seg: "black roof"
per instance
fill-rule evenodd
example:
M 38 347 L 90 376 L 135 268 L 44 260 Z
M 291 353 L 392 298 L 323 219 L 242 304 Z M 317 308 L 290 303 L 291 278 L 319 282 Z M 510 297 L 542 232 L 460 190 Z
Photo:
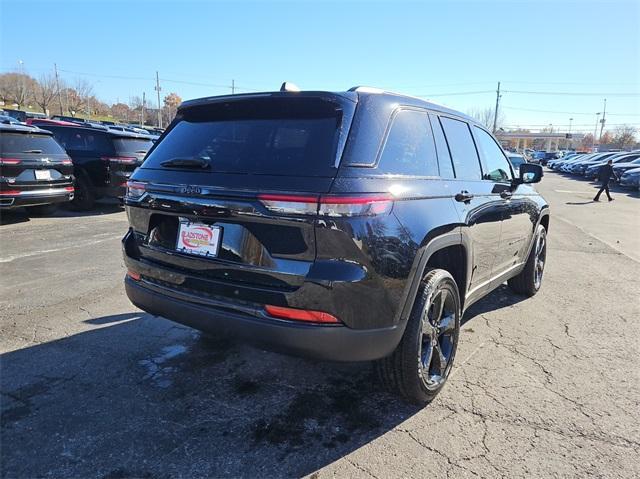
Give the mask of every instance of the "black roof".
M 89 131 L 97 132 L 101 132 L 109 135 L 115 137 L 122 138 L 126 138 L 145 139 L 152 140 L 154 136 L 147 134 L 141 134 L 132 132 L 108 129 L 107 127 L 100 125 L 94 127 L 90 124 L 77 124 L 75 125 L 50 125 L 50 127 L 55 128 L 72 128 Z
M 31 133 L 46 134 L 51 135 L 52 133 L 50 131 L 42 129 L 34 125 L 20 124 L 14 124 L 16 123 L 8 124 L 0 123 L 0 132 L 23 133 Z
M 452 115 L 463 118 L 471 123 L 478 124 L 478 121 L 465 114 L 436 103 L 420 98 L 382 90 L 376 88 L 362 87 L 353 87 L 349 91 L 343 92 L 311 91 L 289 92 L 290 91 L 265 92 L 204 97 L 183 102 L 178 108 L 181 109 L 212 103 L 238 101 L 246 99 L 265 97 L 293 97 L 298 96 L 311 97 L 315 96 L 326 97 L 334 97 L 337 99 L 344 99 L 356 102 L 360 99 L 369 96 L 375 96 L 389 103 L 395 103 L 407 106 L 413 106 L 419 108 L 425 108 L 443 113 Z

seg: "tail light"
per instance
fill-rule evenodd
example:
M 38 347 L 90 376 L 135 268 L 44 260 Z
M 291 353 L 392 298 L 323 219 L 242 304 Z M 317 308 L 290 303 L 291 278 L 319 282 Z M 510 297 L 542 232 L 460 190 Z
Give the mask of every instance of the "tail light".
M 65 165 L 70 165 L 72 164 L 72 160 L 70 159 L 66 159 L 62 161 L 62 164 Z
M 6 190 L 0 192 L 0 196 L 13 196 L 18 195 L 22 192 L 19 190 Z
M 136 281 L 138 281 L 141 279 L 141 275 L 138 273 L 131 270 L 127 270 L 127 276 Z
M 292 308 L 269 305 L 265 305 L 264 309 L 267 314 L 275 318 L 315 323 L 332 324 L 340 324 L 340 320 L 334 316 L 328 313 L 319 311 Z
M 125 184 L 127 188 L 126 196 L 130 198 L 135 199 L 139 198 L 145 193 L 146 189 L 146 184 L 141 182 L 131 181 L 127 181 Z
M 20 159 L 6 158 L 0 158 L 0 165 L 16 165 L 22 162 L 21 161 Z
M 281 214 L 316 215 L 334 217 L 359 216 L 368 216 L 384 214 L 389 212 L 393 203 L 392 196 L 387 194 L 348 196 L 350 195 L 327 195 L 317 196 L 260 194 L 257 199 L 270 211 Z
M 137 157 L 114 156 L 116 157 L 101 157 L 102 161 L 107 161 L 111 163 L 120 164 L 135 164 L 137 161 Z
M 74 191 L 74 187 L 72 186 L 67 186 L 69 187 L 65 187 L 64 189 L 69 192 L 73 192 Z

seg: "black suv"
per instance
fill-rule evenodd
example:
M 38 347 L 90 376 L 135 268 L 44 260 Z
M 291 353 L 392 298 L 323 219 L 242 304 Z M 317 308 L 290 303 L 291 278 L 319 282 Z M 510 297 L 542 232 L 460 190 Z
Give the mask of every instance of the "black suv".
M 26 207 L 29 212 L 35 214 L 49 214 L 54 212 L 60 202 L 69 202 L 74 196 L 72 161 L 48 131 L 22 124 L 0 124 L 0 208 L 4 209 L 20 207 Z
M 540 165 L 522 164 L 518 179 L 499 144 L 483 126 L 462 114 L 422 100 L 366 88 L 354 88 L 347 92 L 281 92 L 206 98 L 183 103 L 174 121 L 129 181 L 125 203 L 131 228 L 122 240 L 127 271 L 125 286 L 129 299 L 141 309 L 216 335 L 231 334 L 269 348 L 320 359 L 348 361 L 375 360 L 384 382 L 409 400 L 425 404 L 439 392 L 452 368 L 463 310 L 505 281 L 518 293 L 534 295 L 540 287 L 545 260 L 549 210 L 545 201 L 528 183 L 538 182 L 543 174 Z
M 133 171 L 141 164 L 144 157 L 153 144 L 150 136 L 110 130 L 106 127 L 75 126 L 47 124 L 46 128 L 51 131 L 73 160 L 75 177 L 75 197 L 70 206 L 77 210 L 88 210 L 92 208 L 96 199 L 103 197 L 123 198 L 126 188 L 126 182 Z

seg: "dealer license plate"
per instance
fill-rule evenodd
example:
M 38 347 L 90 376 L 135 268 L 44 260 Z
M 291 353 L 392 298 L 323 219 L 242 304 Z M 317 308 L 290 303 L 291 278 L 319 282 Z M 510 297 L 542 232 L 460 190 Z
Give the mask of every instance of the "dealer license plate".
M 222 228 L 218 226 L 211 226 L 203 223 L 191 222 L 185 219 L 180 219 L 176 250 L 180 252 L 198 256 L 213 257 L 217 257 L 222 234 Z
M 35 176 L 36 180 L 51 180 L 52 178 L 51 171 L 49 170 L 35 170 Z

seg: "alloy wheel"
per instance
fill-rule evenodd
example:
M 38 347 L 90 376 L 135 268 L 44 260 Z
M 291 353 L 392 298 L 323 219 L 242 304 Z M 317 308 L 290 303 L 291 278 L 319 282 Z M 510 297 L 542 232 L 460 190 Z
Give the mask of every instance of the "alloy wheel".
M 454 348 L 456 321 L 455 301 L 452 295 L 448 290 L 443 288 L 437 291 L 423 317 L 422 324 L 422 333 L 420 355 L 420 370 L 428 390 L 437 389 L 446 379 L 452 360 Z
M 535 251 L 534 262 L 535 260 L 534 269 L 534 283 L 536 290 L 540 288 L 546 259 L 546 235 L 543 229 L 539 234 L 536 242 Z

